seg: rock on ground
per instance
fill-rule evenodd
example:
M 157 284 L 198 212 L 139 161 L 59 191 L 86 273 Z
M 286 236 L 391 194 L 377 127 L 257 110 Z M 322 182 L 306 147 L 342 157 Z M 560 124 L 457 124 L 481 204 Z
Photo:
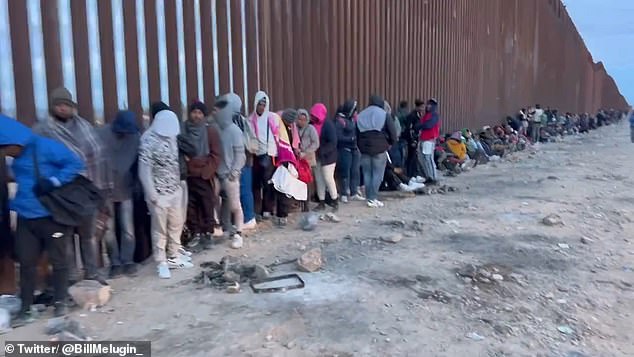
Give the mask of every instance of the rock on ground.
M 85 309 L 90 309 L 105 305 L 110 300 L 111 294 L 111 290 L 110 286 L 102 286 L 99 282 L 92 280 L 84 280 L 78 282 L 69 288 L 69 294 L 79 306 Z
M 381 239 L 386 242 L 392 243 L 396 243 L 400 242 L 403 238 L 403 235 L 400 233 L 396 233 L 385 236 L 382 236 Z
M 562 219 L 559 215 L 553 214 L 552 214 L 543 218 L 542 223 L 547 226 L 559 226 L 564 224 Z
M 321 268 L 323 264 L 322 253 L 320 248 L 314 248 L 305 253 L 298 259 L 297 263 L 298 267 L 301 271 L 308 272 L 313 272 L 317 271 Z

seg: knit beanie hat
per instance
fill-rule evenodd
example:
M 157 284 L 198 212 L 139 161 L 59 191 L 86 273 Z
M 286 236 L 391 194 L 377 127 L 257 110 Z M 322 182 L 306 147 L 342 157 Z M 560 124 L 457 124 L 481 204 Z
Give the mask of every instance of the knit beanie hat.
M 60 87 L 53 90 L 50 94 L 50 107 L 63 103 L 69 105 L 76 108 L 76 103 L 73 101 L 72 96 L 69 90 L 63 87 Z
M 165 110 L 170 110 L 169 106 L 163 102 L 156 102 L 151 105 L 151 118 L 154 119 L 154 118 L 158 112 Z
M 285 110 L 284 110 L 281 116 L 284 121 L 285 122 L 289 124 L 295 123 L 299 115 L 298 111 L 294 109 L 287 109 Z
M 199 110 L 206 116 L 208 115 L 208 109 L 206 105 L 203 102 L 199 101 L 194 101 L 189 107 L 189 113 L 190 113 L 194 110 L 198 109 Z

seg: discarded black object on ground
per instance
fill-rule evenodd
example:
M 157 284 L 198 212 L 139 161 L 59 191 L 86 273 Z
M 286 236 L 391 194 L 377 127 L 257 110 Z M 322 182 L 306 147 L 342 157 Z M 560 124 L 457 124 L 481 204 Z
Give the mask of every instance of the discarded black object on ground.
M 254 293 L 265 293 L 285 291 L 295 289 L 300 289 L 305 287 L 305 283 L 298 274 L 289 274 L 273 277 L 271 277 L 250 282 L 250 286 Z M 257 285 L 274 282 L 277 281 L 286 280 L 288 279 L 294 279 L 299 282 L 297 284 L 275 287 L 258 288 Z
M 212 261 L 205 262 L 200 265 L 203 270 L 200 274 L 193 279 L 194 283 L 202 284 L 223 290 L 237 282 L 242 284 L 252 280 L 266 278 L 268 274 L 267 269 L 264 267 L 252 264 L 244 264 L 240 258 L 226 256 L 221 259 L 220 263 Z

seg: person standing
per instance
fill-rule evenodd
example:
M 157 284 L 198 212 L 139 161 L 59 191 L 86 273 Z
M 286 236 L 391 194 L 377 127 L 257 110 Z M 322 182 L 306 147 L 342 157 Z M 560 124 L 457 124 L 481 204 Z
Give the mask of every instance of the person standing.
M 420 133 L 417 129 L 419 123 L 425 112 L 425 102 L 419 99 L 415 100 L 415 108 L 410 112 L 405 121 L 405 126 L 402 127 L 402 131 L 401 140 L 403 140 L 407 143 L 406 164 L 407 177 L 419 177 L 422 173 L 420 154 L 418 150 L 418 146 Z
M 357 102 L 354 100 L 348 100 L 341 106 L 337 112 L 335 122 L 337 130 L 337 142 L 338 152 L 337 171 L 340 181 L 340 186 L 342 191 L 341 200 L 344 203 L 348 203 L 348 199 L 359 200 L 366 200 L 358 192 L 360 181 L 360 159 L 361 155 L 357 147 L 356 128 L 356 124 L 354 120 L 357 110 Z
M 179 154 L 177 138 L 180 132 L 180 125 L 178 119 L 174 113 L 168 110 L 157 112 L 149 128 L 141 138 L 139 153 L 139 177 L 145 192 L 145 197 L 152 220 L 152 238 L 154 259 L 158 264 L 157 270 L 160 278 L 170 278 L 171 274 L 169 269 L 194 266 L 180 253 L 181 247 L 181 235 L 184 224 L 184 213 L 182 209 L 182 202 L 183 190 L 180 180 Z
M 359 114 L 357 123 L 358 141 L 358 146 L 361 153 L 361 166 L 363 173 L 366 190 L 367 203 L 368 207 L 375 208 L 383 207 L 385 205 L 378 198 L 378 193 L 385 171 L 387 160 L 387 152 L 391 145 L 396 144 L 397 136 L 393 121 L 384 108 L 384 99 L 377 95 L 372 95 L 369 101 L 370 105 Z
M 436 99 L 433 98 L 428 100 L 425 110 L 425 113 L 416 129 L 420 130 L 419 142 L 419 150 L 421 154 L 422 166 L 426 179 L 425 184 L 432 185 L 438 185 L 437 170 L 434 158 L 434 153 L 436 145 L 436 142 L 440 134 L 440 130 L 441 122 L 437 110 L 438 103 Z
M 113 123 L 105 126 L 99 130 L 104 143 L 105 153 L 113 181 L 112 200 L 113 205 L 110 207 L 120 223 L 118 232 L 115 231 L 114 219 L 110 220 L 110 228 L 106 235 L 106 241 L 110 262 L 110 278 L 116 278 L 124 274 L 132 277 L 137 273 L 137 268 L 134 262 L 134 255 L 136 243 L 135 236 L 133 195 L 138 182 L 138 168 L 137 164 L 140 136 L 136 116 L 132 111 L 118 111 Z M 119 233 L 120 244 L 117 242 L 117 233 Z
M 306 160 L 310 166 L 314 178 L 316 176 L 317 168 L 316 152 L 319 148 L 320 143 L 319 140 L 319 136 L 316 129 L 309 121 L 310 115 L 306 109 L 299 109 L 297 123 L 299 129 L 300 145 L 297 154 L 298 158 Z M 314 194 L 314 181 L 308 184 L 308 200 L 303 203 L 302 211 L 306 212 L 310 211 L 310 201 Z
M 275 190 L 269 182 L 275 170 L 275 160 L 278 154 L 274 136 L 272 130 L 279 127 L 281 119 L 276 115 L 269 111 L 270 105 L 270 100 L 265 92 L 261 91 L 256 93 L 254 103 L 255 111 L 250 115 L 249 120 L 258 142 L 258 147 L 253 167 L 253 190 L 256 216 L 258 213 L 263 219 L 267 219 L 271 218 L 274 206 L 275 199 Z
M 232 228 L 231 216 L 235 224 L 235 231 L 230 234 L 231 238 L 231 248 L 237 249 L 242 248 L 243 244 L 242 232 L 244 221 L 243 211 L 240 200 L 240 176 L 246 160 L 244 139 L 243 134 L 239 127 L 233 121 L 234 117 L 240 115 L 242 103 L 239 97 L 234 93 L 230 93 L 223 96 L 217 101 L 216 105 L 219 109 L 215 115 L 216 120 L 220 128 L 220 134 L 222 150 L 222 159 L 217 173 L 220 180 L 221 188 L 225 195 L 226 199 L 222 204 L 222 219 L 225 232 L 230 232 Z
M 96 234 L 96 226 L 105 226 L 107 218 L 110 214 L 107 209 L 112 187 L 112 183 L 105 158 L 102 140 L 91 123 L 76 113 L 76 104 L 73 100 L 70 92 L 65 88 L 57 88 L 51 92 L 49 105 L 50 117 L 36 125 L 33 130 L 38 134 L 61 142 L 78 156 L 85 164 L 86 170 L 83 174 L 101 191 L 104 198 L 104 205 L 81 225 L 75 228 L 75 232 L 79 237 L 82 259 L 85 272 L 84 279 L 98 281 L 104 285 L 108 283 L 99 275 L 98 264 L 100 242 Z M 79 280 L 72 238 L 69 242 L 68 252 L 70 261 L 71 280 Z
M 48 193 L 55 189 L 73 181 L 85 168 L 80 158 L 72 151 L 60 142 L 36 135 L 27 127 L 13 119 L 0 114 L 0 156 L 13 157 L 12 169 L 18 188 L 15 198 L 11 203 L 11 210 L 15 211 L 18 217 L 16 251 L 20 267 L 20 288 L 22 304 L 20 318 L 24 322 L 32 321 L 31 307 L 33 303 L 38 260 L 42 251 L 47 251 L 49 263 L 53 266 L 52 282 L 54 290 L 54 316 L 64 316 L 67 312 L 66 306 L 68 282 L 67 248 L 73 233 L 73 228 L 60 224 L 53 220 L 52 215 L 39 201 L 38 195 Z
M 532 125 L 531 136 L 533 144 L 540 142 L 541 136 L 541 129 L 543 125 L 545 115 L 544 111 L 538 103 L 535 108 L 532 112 Z
M 254 203 L 253 188 L 253 170 L 254 156 L 258 147 L 257 139 L 247 119 L 239 113 L 233 116 L 233 122 L 242 132 L 245 149 L 245 153 L 246 159 L 245 164 L 240 175 L 240 202 L 243 210 L 244 220 L 243 230 L 254 230 L 257 226 Z
M 325 105 L 321 103 L 317 103 L 310 109 L 311 122 L 315 127 L 319 135 L 320 143 L 317 153 L 317 165 L 318 169 L 315 177 L 319 202 L 316 210 L 324 210 L 326 203 L 336 211 L 338 208 L 338 196 L 336 182 L 334 177 L 337 159 L 337 131 L 333 120 L 327 120 L 327 109 Z M 327 203 L 326 200 L 326 189 L 330 196 Z
M 191 247 L 201 243 L 204 249 L 209 249 L 213 242 L 214 220 L 214 208 L 218 199 L 211 182 L 216 175 L 217 169 L 220 164 L 222 152 L 219 132 L 213 126 L 207 125 L 206 117 L 208 113 L 207 105 L 198 101 L 190 105 L 188 118 L 183 125 L 180 137 L 194 146 L 194 152 L 187 156 L 187 184 L 188 196 L 186 225 L 193 236 L 189 245 Z

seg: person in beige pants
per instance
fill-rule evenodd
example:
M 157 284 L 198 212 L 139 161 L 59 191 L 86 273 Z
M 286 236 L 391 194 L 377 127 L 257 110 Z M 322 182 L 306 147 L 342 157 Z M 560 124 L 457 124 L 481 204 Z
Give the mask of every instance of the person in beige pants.
M 153 254 L 158 266 L 158 274 L 160 278 L 171 278 L 170 269 L 188 267 L 193 266 L 187 257 L 181 254 L 181 236 L 184 224 L 183 209 L 184 190 L 181 184 L 177 142 L 176 138 L 180 131 L 180 124 L 175 114 L 168 110 L 162 110 L 156 114 L 155 118 L 150 127 L 142 136 L 139 149 L 139 178 L 144 189 L 145 197 L 151 217 Z

